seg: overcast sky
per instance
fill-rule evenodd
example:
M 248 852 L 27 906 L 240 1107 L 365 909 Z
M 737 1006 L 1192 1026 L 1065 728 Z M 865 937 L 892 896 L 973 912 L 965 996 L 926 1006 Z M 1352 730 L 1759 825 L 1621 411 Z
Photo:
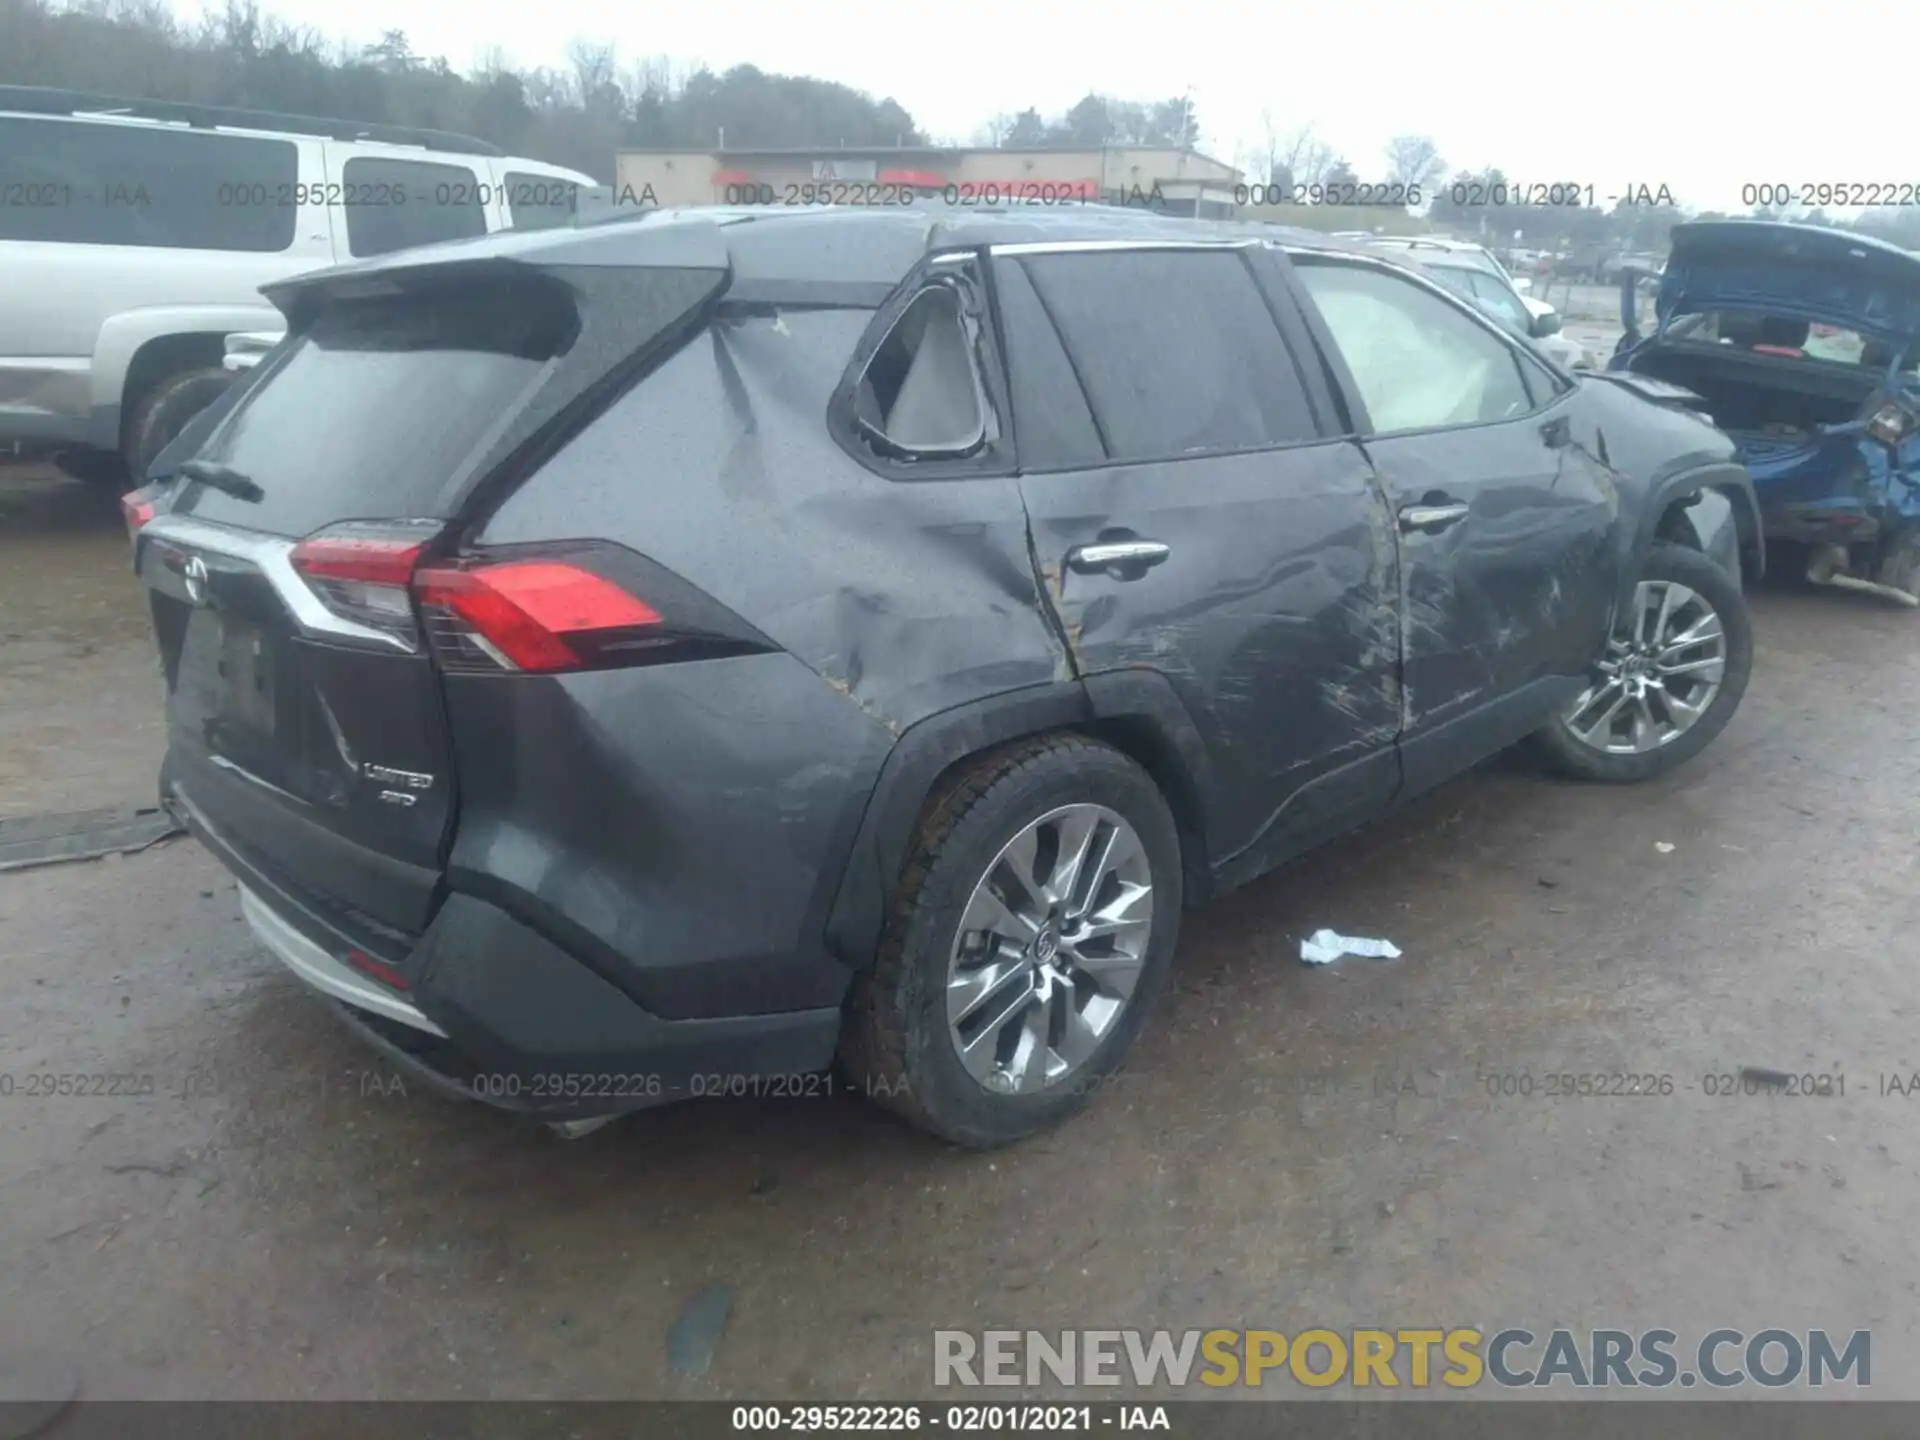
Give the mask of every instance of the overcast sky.
M 1592 184 L 1603 207 L 1628 184 L 1668 185 L 1683 205 L 1739 211 L 1745 182 L 1920 182 L 1911 136 L 1913 103 L 1898 63 L 1875 79 L 1875 56 L 1897 54 L 1913 26 L 1906 5 L 1839 0 L 1808 6 L 1619 0 L 1577 5 L 1470 0 L 1433 6 L 1375 0 L 1283 7 L 1201 0 L 1135 5 L 1068 0 L 972 0 L 967 5 L 835 0 L 772 4 L 741 0 L 623 6 L 575 0 L 266 0 L 262 8 L 340 39 L 371 41 L 388 29 L 404 29 L 415 51 L 467 71 L 495 44 L 519 67 L 562 66 L 572 37 L 615 41 L 623 65 L 654 54 L 722 69 L 737 63 L 834 80 L 901 103 L 935 138 L 967 141 L 990 116 L 1033 106 L 1053 116 L 1091 90 L 1142 101 L 1191 92 L 1209 153 L 1243 163 L 1262 147 L 1263 111 L 1282 132 L 1309 123 L 1368 179 L 1383 176 L 1385 141 L 1401 133 L 1430 134 L 1451 169 L 1499 165 L 1514 181 Z M 202 0 L 176 0 L 183 16 L 205 7 Z M 1831 75 L 1808 63 L 1824 51 Z

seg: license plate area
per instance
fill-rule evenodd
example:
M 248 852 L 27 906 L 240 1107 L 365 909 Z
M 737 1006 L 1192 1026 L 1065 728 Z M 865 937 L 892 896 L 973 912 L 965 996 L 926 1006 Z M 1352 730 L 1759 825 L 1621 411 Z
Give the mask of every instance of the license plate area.
M 257 627 L 231 616 L 220 617 L 218 673 L 221 678 L 220 714 L 225 726 L 262 737 L 272 736 L 276 727 L 274 657 L 265 633 Z

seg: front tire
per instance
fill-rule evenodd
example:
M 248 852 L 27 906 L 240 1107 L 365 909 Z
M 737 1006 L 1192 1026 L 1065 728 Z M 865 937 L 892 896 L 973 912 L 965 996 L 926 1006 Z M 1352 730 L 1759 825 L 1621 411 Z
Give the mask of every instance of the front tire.
M 1534 737 L 1536 748 L 1553 768 L 1574 778 L 1605 783 L 1634 783 L 1665 774 L 1702 751 L 1728 723 L 1744 695 L 1752 666 L 1752 634 L 1745 600 L 1735 579 L 1703 553 L 1672 543 L 1656 543 L 1645 560 L 1632 603 L 1618 619 L 1581 695 Z
M 1058 1123 L 1085 1104 L 1130 1049 L 1171 961 L 1183 898 L 1179 837 L 1167 803 L 1146 772 L 1111 746 L 1070 733 L 1022 741 L 984 753 L 945 782 L 929 803 L 892 907 L 875 965 L 857 981 L 842 1047 L 842 1065 L 865 1094 L 918 1126 L 957 1144 L 979 1148 L 1006 1144 Z

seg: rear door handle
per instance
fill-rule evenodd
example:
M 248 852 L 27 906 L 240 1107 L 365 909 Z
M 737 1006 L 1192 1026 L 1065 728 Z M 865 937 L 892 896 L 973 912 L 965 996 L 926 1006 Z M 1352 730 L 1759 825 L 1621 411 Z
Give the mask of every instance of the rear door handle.
M 1470 507 L 1465 503 L 1409 505 L 1399 511 L 1400 528 L 1405 532 L 1438 533 L 1467 516 Z
M 1100 542 L 1075 547 L 1067 553 L 1067 564 L 1074 572 L 1085 574 L 1107 574 L 1115 579 L 1128 580 L 1140 578 L 1150 568 L 1164 561 L 1171 553 L 1170 546 L 1162 542 L 1142 539 L 1131 539 Z

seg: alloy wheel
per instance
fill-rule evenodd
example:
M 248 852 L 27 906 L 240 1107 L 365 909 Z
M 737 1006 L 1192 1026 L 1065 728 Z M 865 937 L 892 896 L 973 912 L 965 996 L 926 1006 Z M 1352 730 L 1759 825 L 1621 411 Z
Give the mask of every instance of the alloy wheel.
M 1726 638 L 1720 616 L 1700 593 L 1677 581 L 1649 580 L 1637 584 L 1632 605 L 1626 610 L 1595 667 L 1592 682 L 1563 712 L 1562 722 L 1575 739 L 1589 747 L 1609 754 L 1640 754 L 1671 743 L 1693 726 L 1710 707 L 1722 684 L 1727 659 Z
M 1083 1068 L 1131 1002 L 1151 937 L 1154 899 L 1151 866 L 1138 834 L 1124 818 L 1101 805 L 1077 804 L 1054 809 L 1025 827 L 1003 848 L 974 887 L 960 920 L 949 963 L 946 998 L 950 1037 L 968 1075 L 994 1094 L 1034 1094 L 1058 1085 Z

